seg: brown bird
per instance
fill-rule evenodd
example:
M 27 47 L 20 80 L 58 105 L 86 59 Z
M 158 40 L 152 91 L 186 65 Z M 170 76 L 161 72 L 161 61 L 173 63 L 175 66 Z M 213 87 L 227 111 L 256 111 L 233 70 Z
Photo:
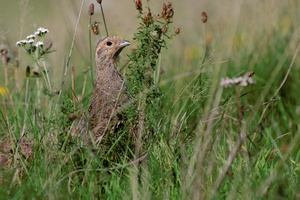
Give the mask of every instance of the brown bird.
M 131 45 L 129 41 L 125 40 L 118 36 L 112 36 L 108 37 L 105 37 L 100 40 L 96 46 L 95 59 L 96 66 L 94 84 L 94 91 L 91 103 L 88 110 L 89 114 L 89 125 L 92 129 L 94 139 L 99 139 L 105 132 L 113 122 L 117 124 L 119 119 L 116 114 L 119 107 L 126 102 L 129 98 L 126 92 L 126 86 L 122 77 L 117 69 L 117 64 L 116 60 L 118 56 L 125 46 Z

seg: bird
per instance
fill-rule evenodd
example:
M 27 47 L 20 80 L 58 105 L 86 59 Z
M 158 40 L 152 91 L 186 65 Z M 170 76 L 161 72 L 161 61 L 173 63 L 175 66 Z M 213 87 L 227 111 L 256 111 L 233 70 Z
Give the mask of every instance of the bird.
M 131 44 L 129 41 L 122 38 L 118 36 L 108 36 L 100 39 L 96 46 L 95 55 L 95 67 L 94 90 L 90 104 L 88 110 L 88 123 L 93 135 L 93 140 L 100 140 L 104 136 L 106 131 L 114 124 L 121 123 L 122 119 L 118 116 L 118 110 L 122 105 L 130 99 L 129 95 L 126 93 L 127 87 L 122 77 L 117 68 L 117 59 L 122 50 L 126 47 Z

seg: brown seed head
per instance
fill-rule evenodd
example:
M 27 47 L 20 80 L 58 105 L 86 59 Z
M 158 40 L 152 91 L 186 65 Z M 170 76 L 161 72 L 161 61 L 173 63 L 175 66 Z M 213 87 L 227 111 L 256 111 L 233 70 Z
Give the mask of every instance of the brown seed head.
M 147 15 L 148 19 L 152 19 L 152 13 L 149 11 Z
M 5 65 L 10 61 L 9 49 L 7 45 L 0 45 L 0 59 L 2 56 L 2 60 Z
M 180 34 L 181 30 L 182 29 L 178 27 L 175 31 L 176 36 L 177 35 Z
M 102 2 L 102 0 L 96 0 L 97 2 L 97 3 L 101 4 Z
M 174 13 L 173 9 L 171 8 L 169 11 L 168 17 L 171 18 L 173 17 Z
M 167 12 L 167 7 L 165 3 L 163 3 L 162 16 L 164 18 L 166 18 Z
M 167 19 L 165 20 L 170 21 L 172 18 L 174 14 L 174 12 L 172 4 L 169 2 L 167 6 L 164 2 L 163 4 L 162 13 L 162 18 Z
M 144 24 L 147 26 L 149 25 L 149 21 L 147 16 L 146 15 L 143 19 Z
M 90 4 L 89 8 L 88 13 L 90 16 L 94 15 L 94 4 L 92 4 L 94 3 Z
M 203 23 L 207 23 L 208 17 L 206 12 L 202 12 L 201 16 L 202 18 Z
M 163 5 L 163 10 L 167 10 L 167 6 L 164 2 Z
M 99 29 L 98 22 L 94 22 L 91 26 L 91 29 L 94 34 L 97 35 L 99 34 Z
M 0 45 L 0 57 L 7 57 L 9 53 L 9 50 L 7 45 Z
M 139 12 L 142 12 L 142 1 L 140 0 L 136 0 L 135 2 L 136 8 Z

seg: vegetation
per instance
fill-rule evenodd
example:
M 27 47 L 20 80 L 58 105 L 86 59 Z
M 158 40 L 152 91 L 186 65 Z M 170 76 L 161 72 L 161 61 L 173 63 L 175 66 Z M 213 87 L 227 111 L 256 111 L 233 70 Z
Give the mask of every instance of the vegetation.
M 103 5 L 105 1 L 95 1 L 86 13 L 83 0 L 78 11 L 77 21 L 74 25 L 73 38 L 65 49 L 57 49 L 47 38 L 52 29 L 40 28 L 23 40 L 9 42 L 4 30 L 0 29 L 2 69 L 0 88 L 0 196 L 4 199 L 137 199 L 296 199 L 300 197 L 299 187 L 300 183 L 300 101 L 298 97 L 299 73 L 300 26 L 291 20 L 298 15 L 299 3 L 291 1 L 289 5 L 282 3 L 284 12 L 278 12 L 282 21 L 266 26 L 258 26 L 263 23 L 258 20 L 255 35 L 246 34 L 250 24 L 231 21 L 237 25 L 232 40 L 224 39 L 231 42 L 229 51 L 214 39 L 217 28 L 210 28 L 210 12 L 202 10 L 197 16 L 202 32 L 198 34 L 196 26 L 192 33 L 174 26 L 176 16 L 182 14 L 175 3 L 165 2 L 155 11 L 156 2 L 136 0 L 130 5 L 135 8 L 139 24 L 131 42 L 135 47 L 125 57 L 125 49 L 119 65 L 121 73 L 125 75 L 129 93 L 133 100 L 125 108 L 126 127 L 117 134 L 111 136 L 111 145 L 109 149 L 89 147 L 81 137 L 72 137 L 72 131 L 81 115 L 86 112 L 93 89 L 93 34 L 105 36 L 112 31 Z M 173 45 L 180 36 L 189 37 L 203 45 L 192 46 L 184 52 L 179 49 L 188 44 Z M 66 57 L 60 73 L 56 73 L 50 58 L 57 58 L 62 51 Z M 81 36 L 79 31 L 80 19 L 89 28 L 87 37 Z M 85 40 L 84 45 L 77 44 L 76 40 Z M 22 1 L 24 10 L 28 9 L 26 1 Z M 99 5 L 101 13 L 96 12 Z M 138 134 L 132 134 L 134 128 Z

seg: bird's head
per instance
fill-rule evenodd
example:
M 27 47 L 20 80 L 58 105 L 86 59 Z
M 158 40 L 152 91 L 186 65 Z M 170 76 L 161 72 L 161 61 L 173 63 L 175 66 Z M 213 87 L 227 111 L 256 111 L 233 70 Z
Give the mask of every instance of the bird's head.
M 110 36 L 100 39 L 100 40 L 97 45 L 96 50 L 96 60 L 102 60 L 111 59 L 115 60 L 123 49 L 125 47 L 131 44 L 129 41 L 125 40 L 118 36 Z

